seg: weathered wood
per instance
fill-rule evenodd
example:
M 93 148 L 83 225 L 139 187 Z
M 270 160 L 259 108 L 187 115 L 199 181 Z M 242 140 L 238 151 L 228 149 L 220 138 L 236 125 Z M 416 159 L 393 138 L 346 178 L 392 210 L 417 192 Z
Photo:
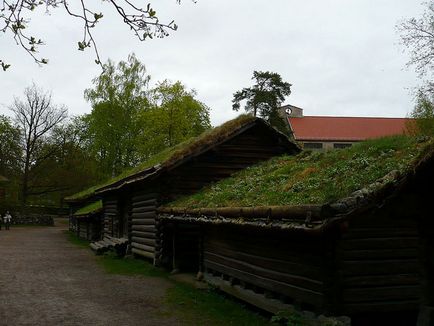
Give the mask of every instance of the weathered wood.
M 266 278 L 283 282 L 292 285 L 311 290 L 317 291 L 321 291 L 323 285 L 321 281 L 301 276 L 299 275 L 303 273 L 297 275 L 293 273 L 289 269 L 286 273 L 278 272 L 273 270 L 260 267 L 256 265 L 250 264 L 239 260 L 233 259 L 205 251 L 204 256 L 204 260 L 215 262 L 224 265 L 256 275 L 261 276 Z
M 153 246 L 145 245 L 134 242 L 132 242 L 132 246 L 135 248 L 141 249 L 141 250 L 153 253 L 154 252 L 154 248 Z
M 372 286 L 370 287 L 379 286 L 385 286 L 392 285 L 390 286 L 408 285 L 412 285 L 419 286 L 419 277 L 417 273 L 411 274 L 396 274 L 376 275 L 356 276 L 350 277 L 346 277 L 342 279 L 342 285 L 345 287 L 359 287 Z
M 416 311 L 419 304 L 419 300 L 394 300 L 396 301 L 376 302 L 359 303 L 347 304 L 343 304 L 343 313 L 349 315 L 357 313 L 377 313 L 375 312 L 382 313 L 401 312 L 412 311 Z
M 132 214 L 133 220 L 138 219 L 155 219 L 156 215 L 155 211 L 151 211 L 151 212 L 138 213 L 134 213 Z
M 156 206 L 154 205 L 150 206 L 140 206 L 136 208 L 133 208 L 131 212 L 132 212 L 133 215 L 139 213 L 141 213 L 152 212 L 156 210 Z
M 393 238 L 381 238 L 359 239 L 347 239 L 340 242 L 340 247 L 345 250 L 359 250 L 376 249 L 381 248 L 385 249 L 389 248 L 393 249 L 404 248 L 418 248 L 418 237 L 395 237 Z
M 133 196 L 132 198 L 133 202 L 138 203 L 138 202 L 142 202 L 150 200 L 155 200 L 155 198 L 159 195 L 156 193 L 148 193 L 146 194 L 138 194 Z
M 384 261 L 380 260 L 378 261 L 374 260 L 354 261 L 346 261 L 342 262 L 342 266 L 340 267 L 344 275 L 377 275 L 382 274 L 387 275 L 392 273 L 395 274 L 399 274 L 418 273 L 419 268 L 417 259 L 403 259 L 401 260 L 390 260 Z
M 323 297 L 322 293 L 306 289 L 304 289 L 281 282 L 269 279 L 240 270 L 210 261 L 205 258 L 204 261 L 205 266 L 207 267 L 225 274 L 256 285 L 274 292 L 281 293 L 293 298 L 296 298 L 306 303 L 312 304 L 318 306 L 322 305 Z
M 348 303 L 359 302 L 372 302 L 375 297 L 375 301 L 385 301 L 402 300 L 403 298 L 407 300 L 412 299 L 417 300 L 420 296 L 420 290 L 419 286 L 411 285 L 406 286 L 398 286 L 378 287 L 358 288 L 344 289 L 343 293 L 344 301 Z
M 150 232 L 155 233 L 156 231 L 155 225 L 144 225 L 132 224 L 131 228 L 132 228 L 133 231 L 137 231 Z
M 154 259 L 154 255 L 155 256 L 153 252 L 150 252 L 142 250 L 136 248 L 132 248 L 132 250 L 131 250 L 133 254 L 137 254 L 137 255 L 152 259 Z
M 146 232 L 136 231 L 134 230 L 131 232 L 132 236 L 133 236 L 145 238 L 152 239 L 156 239 L 157 237 L 155 233 L 156 232 Z
M 132 242 L 138 243 L 141 244 L 149 245 L 150 246 L 155 247 L 155 241 L 154 239 L 150 239 L 139 237 L 133 236 L 132 238 Z
M 137 219 L 133 218 L 132 221 L 133 226 L 140 225 L 155 225 L 155 219 L 150 218 L 148 219 Z

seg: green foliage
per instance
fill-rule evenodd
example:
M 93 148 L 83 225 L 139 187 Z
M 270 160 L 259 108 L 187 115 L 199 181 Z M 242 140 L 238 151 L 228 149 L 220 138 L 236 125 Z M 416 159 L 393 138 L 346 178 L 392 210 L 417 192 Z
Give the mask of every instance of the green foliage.
M 19 170 L 20 164 L 19 157 L 21 156 L 20 143 L 20 133 L 19 129 L 15 127 L 10 119 L 4 115 L 0 115 L 0 175 L 8 176 L 8 177 L 16 175 L 17 170 Z
M 144 157 L 157 153 L 166 148 L 171 147 L 188 139 L 199 135 L 203 132 L 211 127 L 209 116 L 209 108 L 199 101 L 195 99 L 196 93 L 194 90 L 188 91 L 184 85 L 179 81 L 172 83 L 166 80 L 157 84 L 156 88 L 151 91 L 151 99 L 152 105 L 150 110 L 143 112 L 140 118 L 143 131 L 141 135 L 142 141 L 139 141 L 139 146 Z
M 407 128 L 411 134 L 421 135 L 428 136 L 434 136 L 434 91 L 430 94 L 423 92 L 419 92 L 417 98 L 416 105 L 410 115 L 411 119 L 412 118 L 416 120 L 410 122 Z
M 233 177 L 214 184 L 200 192 L 188 197 L 182 198 L 169 204 L 171 206 L 195 208 L 206 207 L 255 206 L 311 204 L 320 204 L 347 196 L 352 192 L 370 184 L 393 170 L 405 170 L 423 150 L 426 144 L 418 142 L 416 138 L 403 136 L 394 136 L 363 142 L 346 149 L 323 152 L 311 152 L 305 151 L 295 156 L 282 156 L 244 170 L 238 173 Z
M 246 100 L 245 111 L 253 113 L 254 117 L 258 115 L 280 130 L 285 131 L 285 125 L 279 115 L 278 110 L 285 97 L 291 95 L 291 84 L 283 81 L 279 74 L 270 72 L 254 71 L 252 79 L 256 84 L 249 88 L 243 88 L 242 90 L 235 93 L 232 101 L 234 110 L 237 111 L 241 108 L 241 101 Z
M 114 176 L 126 168 L 134 166 L 139 160 L 139 154 L 137 150 L 138 138 L 143 127 L 139 122 L 139 115 L 145 111 L 149 106 L 147 91 L 150 76 L 146 74 L 145 66 L 132 53 L 126 62 L 122 61 L 116 65 L 111 61 L 103 65 L 104 69 L 103 73 L 93 80 L 94 88 L 85 90 L 85 97 L 93 106 L 92 112 L 84 116 L 82 120 L 90 150 L 97 159 L 103 172 L 107 176 Z

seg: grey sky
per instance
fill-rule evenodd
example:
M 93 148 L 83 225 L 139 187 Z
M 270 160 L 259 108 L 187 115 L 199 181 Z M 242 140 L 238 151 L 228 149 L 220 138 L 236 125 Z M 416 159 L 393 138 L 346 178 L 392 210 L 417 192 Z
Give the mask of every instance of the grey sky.
M 237 115 L 231 108 L 232 93 L 251 84 L 253 70 L 269 70 L 281 74 L 283 79 L 293 84 L 292 93 L 285 102 L 304 108 L 307 115 L 373 116 L 404 117 L 412 109 L 413 100 L 409 90 L 418 84 L 415 73 L 404 66 L 408 58 L 402 51 L 395 25 L 402 18 L 421 15 L 424 7 L 416 0 L 307 0 L 303 1 L 287 0 L 262 1 L 254 0 L 200 0 L 195 4 L 187 0 L 178 5 L 175 0 L 152 1 L 153 6 L 162 21 L 175 19 L 180 29 L 166 38 L 139 43 L 107 4 L 98 2 L 96 7 L 106 15 L 94 30 L 102 59 L 125 60 L 132 51 L 146 66 L 153 83 L 164 79 L 179 80 L 197 90 L 199 99 L 210 107 L 213 125 L 218 124 Z M 56 103 L 67 105 L 71 114 L 90 113 L 91 107 L 83 98 L 83 90 L 91 85 L 91 80 L 100 73 L 100 68 L 95 64 L 92 50 L 81 52 L 75 50 L 82 34 L 80 22 L 68 16 L 60 8 L 48 14 L 40 11 L 31 21 L 32 34 L 42 35 L 47 45 L 40 48 L 42 56 L 50 59 L 49 65 L 39 68 L 22 49 L 15 45 L 10 35 L 0 34 L 0 57 L 13 65 L 6 73 L 0 72 L 0 113 L 10 114 L 6 107 L 12 102 L 14 95 L 21 96 L 23 89 L 33 81 L 47 90 L 51 90 Z

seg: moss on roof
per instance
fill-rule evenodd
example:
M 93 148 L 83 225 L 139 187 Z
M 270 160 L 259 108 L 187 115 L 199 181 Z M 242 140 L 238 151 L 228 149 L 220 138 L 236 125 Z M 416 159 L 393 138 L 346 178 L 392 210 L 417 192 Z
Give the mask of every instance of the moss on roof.
M 95 212 L 96 212 L 102 209 L 102 202 L 103 201 L 99 200 L 95 202 L 94 202 L 83 207 L 78 210 L 73 214 L 74 216 L 85 215 Z
M 154 166 L 159 165 L 162 167 L 170 166 L 183 158 L 211 145 L 219 143 L 236 131 L 248 124 L 258 119 L 250 115 L 243 114 L 238 117 L 210 130 L 205 132 L 198 136 L 190 138 L 190 139 L 156 154 L 137 166 L 131 169 L 125 171 L 119 175 L 101 184 L 89 188 L 65 198 L 66 201 L 79 201 L 95 195 L 96 190 L 113 184 L 123 179 L 134 175 Z
M 281 205 L 324 204 L 344 197 L 374 182 L 393 170 L 405 172 L 427 149 L 433 147 L 432 141 L 423 141 L 407 136 L 394 136 L 358 143 L 346 149 L 323 152 L 315 152 L 305 151 L 295 156 L 281 156 L 239 172 L 234 177 L 218 182 L 191 196 L 181 198 L 167 205 L 173 207 L 197 208 L 212 207 L 243 207 Z

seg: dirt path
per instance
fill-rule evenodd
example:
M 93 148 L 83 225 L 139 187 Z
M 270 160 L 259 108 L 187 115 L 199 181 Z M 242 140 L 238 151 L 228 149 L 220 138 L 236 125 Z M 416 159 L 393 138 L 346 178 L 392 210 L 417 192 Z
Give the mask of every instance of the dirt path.
M 92 253 L 69 243 L 63 233 L 64 227 L 29 227 L 13 228 L 9 231 L 0 230 L 0 325 L 45 325 L 105 325 L 178 325 L 177 321 L 169 317 L 161 303 L 170 284 L 164 279 L 114 275 L 106 274 L 96 262 Z

